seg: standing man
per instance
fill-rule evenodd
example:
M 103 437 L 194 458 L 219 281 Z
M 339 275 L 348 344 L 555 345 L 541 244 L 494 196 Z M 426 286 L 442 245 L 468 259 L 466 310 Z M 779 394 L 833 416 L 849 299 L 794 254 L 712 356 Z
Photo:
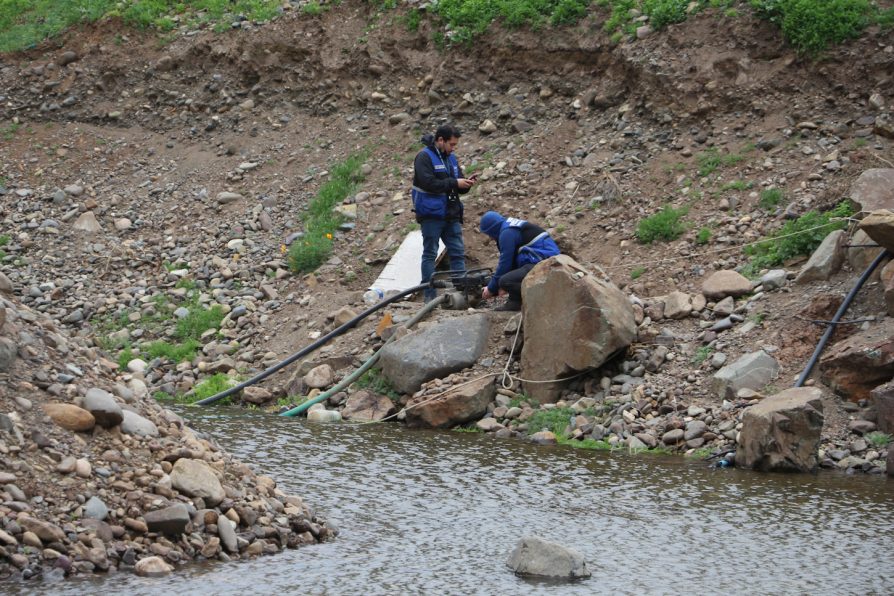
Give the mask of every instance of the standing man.
M 536 264 L 545 259 L 561 254 L 557 244 L 543 228 L 524 220 L 513 218 L 505 218 L 495 211 L 488 211 L 481 218 L 479 226 L 480 231 L 496 241 L 499 252 L 499 260 L 497 268 L 491 280 L 482 293 L 482 298 L 486 300 L 500 294 L 508 294 L 507 303 L 495 310 L 516 311 L 521 310 L 521 287 L 523 279 Z
M 439 240 L 444 242 L 452 271 L 465 271 L 464 246 L 462 230 L 463 206 L 458 195 L 467 193 L 476 182 L 476 175 L 465 179 L 454 154 L 461 132 L 453 126 L 445 124 L 439 127 L 434 135 L 426 134 L 421 139 L 425 146 L 415 157 L 412 196 L 416 220 L 420 225 L 423 238 L 423 250 L 421 264 L 421 283 L 429 282 L 434 272 Z M 426 288 L 425 302 L 436 298 L 435 288 Z

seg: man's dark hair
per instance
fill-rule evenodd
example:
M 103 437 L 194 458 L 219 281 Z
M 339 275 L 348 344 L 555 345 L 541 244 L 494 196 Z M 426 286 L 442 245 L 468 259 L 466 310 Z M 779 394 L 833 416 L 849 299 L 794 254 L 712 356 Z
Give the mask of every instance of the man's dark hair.
M 442 139 L 446 141 L 452 138 L 460 138 L 461 134 L 460 130 L 456 127 L 450 124 L 445 124 L 438 127 L 435 133 L 435 140 Z

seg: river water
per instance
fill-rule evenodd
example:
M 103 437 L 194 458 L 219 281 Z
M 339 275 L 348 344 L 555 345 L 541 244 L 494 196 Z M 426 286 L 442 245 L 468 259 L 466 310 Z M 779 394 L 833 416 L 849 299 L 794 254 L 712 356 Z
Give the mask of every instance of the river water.
M 181 412 L 195 428 L 213 435 L 226 449 L 278 480 L 285 492 L 299 495 L 341 529 L 337 540 L 252 560 L 188 566 L 163 579 L 139 578 L 129 573 L 28 586 L 41 593 L 198 594 L 662 594 L 699 593 L 738 594 L 894 594 L 894 480 L 823 473 L 818 475 L 769 475 L 726 469 L 711 469 L 703 463 L 670 456 L 582 451 L 563 447 L 542 447 L 470 433 L 411 431 L 398 424 L 364 425 L 320 425 L 243 410 L 189 409 Z M 517 578 L 504 564 L 518 539 L 533 533 L 579 550 L 587 561 L 593 578 L 572 584 L 556 585 Z

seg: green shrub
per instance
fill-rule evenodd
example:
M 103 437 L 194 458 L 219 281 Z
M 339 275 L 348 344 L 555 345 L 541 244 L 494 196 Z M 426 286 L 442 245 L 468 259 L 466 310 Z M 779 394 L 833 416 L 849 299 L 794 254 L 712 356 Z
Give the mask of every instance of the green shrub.
M 190 360 L 195 356 L 196 352 L 201 345 L 199 342 L 193 339 L 189 339 L 185 343 L 177 345 L 162 341 L 153 342 L 140 349 L 144 352 L 151 358 L 165 358 L 174 362 L 180 362 Z
M 118 360 L 117 362 L 121 370 L 127 370 L 127 364 L 136 357 L 132 350 L 131 345 L 126 345 L 123 350 L 119 354 Z
M 511 28 L 525 26 L 538 27 L 548 22 L 554 25 L 563 25 L 574 24 L 586 15 L 590 0 L 441 0 L 431 10 L 450 28 L 452 41 L 456 43 L 469 43 L 487 30 L 491 23 L 498 20 L 505 26 Z
M 650 16 L 649 23 L 654 30 L 661 30 L 669 24 L 681 22 L 687 19 L 687 12 L 688 0 L 643 0 L 642 5 L 643 12 Z
M 685 232 L 686 228 L 682 218 L 688 211 L 685 207 L 676 209 L 667 204 L 660 212 L 639 222 L 635 233 L 638 240 L 644 244 L 650 244 L 658 239 L 669 241 L 676 239 Z
M 420 10 L 416 8 L 410 8 L 407 12 L 404 18 L 404 24 L 407 30 L 408 31 L 413 32 L 417 31 L 421 22 L 422 14 Z
M 8 245 L 11 239 L 9 235 L 2 234 L 4 235 L 0 235 L 0 247 Z M 6 257 L 6 252 L 0 248 L 0 262 Z
M 217 304 L 209 308 L 200 305 L 197 296 L 188 306 L 189 314 L 184 318 L 177 321 L 174 334 L 177 339 L 184 341 L 191 340 L 198 341 L 206 330 L 218 328 L 225 316 L 221 307 Z
M 830 45 L 840 43 L 848 39 L 858 37 L 871 21 L 883 18 L 884 13 L 865 0 L 749 0 L 759 15 L 772 21 L 780 27 L 785 38 L 800 52 L 805 54 L 816 55 Z
M 313 1 L 304 5 L 301 10 L 305 14 L 313 16 L 321 14 L 322 8 L 320 4 L 314 1 Z
M 869 443 L 875 447 L 884 447 L 890 444 L 892 440 L 892 435 L 879 431 L 873 431 L 866 434 L 865 437 L 869 442 Z
M 761 192 L 759 203 L 760 207 L 769 211 L 774 209 L 779 205 L 782 200 L 783 196 L 782 190 L 777 188 L 766 189 Z
M 811 254 L 828 234 L 837 229 L 844 229 L 847 225 L 847 220 L 830 221 L 835 218 L 847 218 L 853 214 L 853 209 L 848 201 L 844 201 L 833 209 L 824 213 L 810 211 L 796 220 L 787 222 L 766 240 L 745 248 L 745 253 L 752 257 L 744 273 L 752 276 L 762 269 L 782 264 L 793 257 Z

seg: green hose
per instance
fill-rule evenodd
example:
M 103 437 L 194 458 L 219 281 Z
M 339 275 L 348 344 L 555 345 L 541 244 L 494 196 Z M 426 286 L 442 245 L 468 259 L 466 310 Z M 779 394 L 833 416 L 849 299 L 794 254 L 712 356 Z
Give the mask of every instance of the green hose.
M 362 366 L 331 388 L 317 396 L 287 411 L 280 414 L 280 416 L 290 417 L 294 417 L 306 411 L 312 406 L 325 400 L 352 384 L 367 371 L 378 361 L 382 347 L 377 352 L 366 361 Z M 446 296 L 442 295 L 429 302 L 408 321 L 404 324 L 408 329 L 417 323 L 426 315 L 444 301 Z M 385 346 L 396 337 L 393 335 L 385 342 Z

